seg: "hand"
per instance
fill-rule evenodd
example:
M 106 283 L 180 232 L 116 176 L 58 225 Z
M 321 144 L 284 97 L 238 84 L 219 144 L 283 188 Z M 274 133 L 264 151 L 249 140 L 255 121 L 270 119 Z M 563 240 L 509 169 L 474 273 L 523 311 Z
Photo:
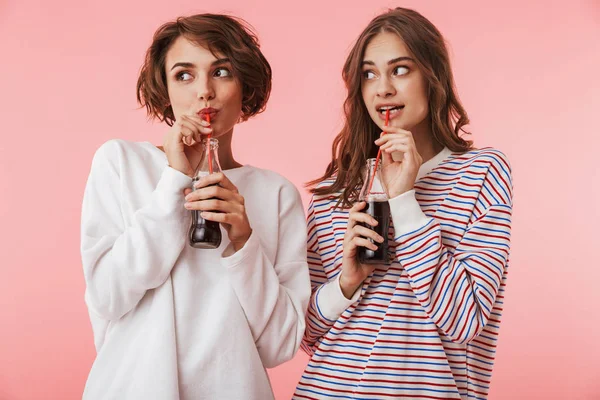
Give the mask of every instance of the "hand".
M 423 160 L 416 147 L 412 133 L 396 127 L 389 126 L 383 128 L 384 131 L 381 137 L 374 142 L 380 147 L 382 154 L 382 179 L 389 198 L 393 198 L 408 191 L 413 189 L 418 172 Z M 403 157 L 401 161 L 394 161 L 391 154 L 395 152 L 399 152 L 403 153 Z
M 369 238 L 379 243 L 383 242 L 385 239 L 372 230 L 357 223 L 361 222 L 375 227 L 378 223 L 374 218 L 367 214 L 359 211 L 363 210 L 366 204 L 365 202 L 358 202 L 351 208 L 346 232 L 344 237 L 343 250 L 342 271 L 340 277 L 340 286 L 345 297 L 350 299 L 356 290 L 361 286 L 363 282 L 375 269 L 374 265 L 361 264 L 358 260 L 357 256 L 359 247 L 366 247 L 375 251 L 378 247 L 367 238 Z
M 169 166 L 191 177 L 194 175 L 194 168 L 189 160 L 195 155 L 197 159 L 202 156 L 197 151 L 193 152 L 193 146 L 202 140 L 200 135 L 207 135 L 213 131 L 209 123 L 196 115 L 181 115 L 164 137 L 163 147 L 168 161 Z
M 252 230 L 246 214 L 244 197 L 240 195 L 237 189 L 223 173 L 216 173 L 204 177 L 195 183 L 196 190 L 187 189 L 184 191 L 186 203 L 185 207 L 190 210 L 196 210 L 201 211 L 201 216 L 206 220 L 219 222 L 223 225 L 236 252 L 244 246 L 252 233 Z

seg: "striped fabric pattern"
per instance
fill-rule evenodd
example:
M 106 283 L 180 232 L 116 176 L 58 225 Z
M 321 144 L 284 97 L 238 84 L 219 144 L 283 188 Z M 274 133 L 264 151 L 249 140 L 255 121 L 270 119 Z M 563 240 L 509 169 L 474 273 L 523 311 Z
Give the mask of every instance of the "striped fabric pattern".
M 360 298 L 335 321 L 326 318 L 318 308 L 320 288 L 340 274 L 348 210 L 336 208 L 336 198 L 332 196 L 313 196 L 308 211 L 308 256 L 313 292 L 307 316 L 307 326 L 302 347 L 311 357 L 294 394 L 294 399 L 487 399 L 499 332 L 508 267 L 512 204 L 512 185 L 510 165 L 505 155 L 491 147 L 463 153 L 453 153 L 415 183 L 415 197 L 424 215 L 422 226 L 397 236 L 392 222 L 389 232 L 390 250 L 395 256 L 391 266 L 378 266 L 362 286 Z M 334 181 L 326 181 L 320 185 L 329 185 Z

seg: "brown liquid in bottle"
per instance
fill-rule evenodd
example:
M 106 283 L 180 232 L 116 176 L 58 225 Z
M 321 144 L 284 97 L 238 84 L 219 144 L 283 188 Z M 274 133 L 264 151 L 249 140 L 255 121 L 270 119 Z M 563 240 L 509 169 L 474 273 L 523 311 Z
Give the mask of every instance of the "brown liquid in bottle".
M 191 224 L 188 235 L 188 241 L 191 247 L 202 249 L 215 249 L 220 246 L 222 239 L 222 235 L 219 222 L 205 220 L 201 215 L 201 211 L 191 210 Z M 196 176 L 193 180 L 192 190 L 196 190 L 193 186 L 201 177 L 214 173 L 222 172 L 219 162 L 218 155 L 218 139 L 206 139 L 203 143 L 205 151 L 202 159 L 198 167 L 198 171 Z
M 205 220 L 201 215 L 201 211 L 192 210 L 192 219 L 189 234 L 189 243 L 191 247 L 202 249 L 216 249 L 221 245 L 222 236 L 219 222 Z M 195 178 L 194 182 L 198 180 Z
M 371 241 L 379 248 L 374 251 L 365 247 L 359 247 L 358 252 L 358 258 L 361 263 L 366 264 L 385 264 L 389 263 L 388 248 L 388 235 L 390 215 L 390 209 L 388 201 L 369 201 L 363 211 L 373 217 L 378 223 L 376 226 L 360 223 L 364 226 L 374 231 L 385 239 L 382 243 Z

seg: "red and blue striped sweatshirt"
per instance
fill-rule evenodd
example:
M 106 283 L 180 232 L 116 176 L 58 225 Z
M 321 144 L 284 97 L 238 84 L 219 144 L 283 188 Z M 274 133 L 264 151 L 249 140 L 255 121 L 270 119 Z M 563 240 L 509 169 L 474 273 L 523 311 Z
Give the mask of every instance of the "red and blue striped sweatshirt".
M 512 204 L 512 185 L 510 164 L 504 154 L 489 147 L 464 153 L 453 153 L 447 148 L 422 165 L 413 190 L 389 200 L 392 218 L 389 236 L 394 262 L 389 266 L 378 266 L 349 301 L 344 297 L 339 286 L 344 240 L 349 210 L 336 208 L 336 196 L 312 196 L 308 212 L 308 257 L 313 291 L 307 315 L 307 325 L 302 347 L 311 357 L 294 394 L 295 399 L 486 399 L 489 389 L 503 304 L 509 254 Z M 334 181 L 328 180 L 320 185 L 330 185 Z

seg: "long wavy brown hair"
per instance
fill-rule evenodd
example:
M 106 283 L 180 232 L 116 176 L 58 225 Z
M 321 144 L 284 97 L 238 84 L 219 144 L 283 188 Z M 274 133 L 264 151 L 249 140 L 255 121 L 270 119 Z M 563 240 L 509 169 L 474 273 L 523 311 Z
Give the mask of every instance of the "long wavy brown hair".
M 360 35 L 346 60 L 342 75 L 348 94 L 344 103 L 345 123 L 340 133 L 335 137 L 332 147 L 332 159 L 322 177 L 306 183 L 312 193 L 318 195 L 333 195 L 343 207 L 348 207 L 357 196 L 362 183 L 362 169 L 368 157 L 376 151 L 373 142 L 382 131 L 372 120 L 364 103 L 361 90 L 363 76 L 362 65 L 365 49 L 373 38 L 380 33 L 387 32 L 396 34 L 403 40 L 427 82 L 429 107 L 428 116 L 434 141 L 456 152 L 464 152 L 472 149 L 472 142 L 461 138 L 461 132 L 469 134 L 464 128 L 469 122 L 468 116 L 458 98 L 450 65 L 449 56 L 443 36 L 431 22 L 416 11 L 398 7 L 374 18 Z M 330 179 L 334 179 L 334 184 L 318 184 Z

